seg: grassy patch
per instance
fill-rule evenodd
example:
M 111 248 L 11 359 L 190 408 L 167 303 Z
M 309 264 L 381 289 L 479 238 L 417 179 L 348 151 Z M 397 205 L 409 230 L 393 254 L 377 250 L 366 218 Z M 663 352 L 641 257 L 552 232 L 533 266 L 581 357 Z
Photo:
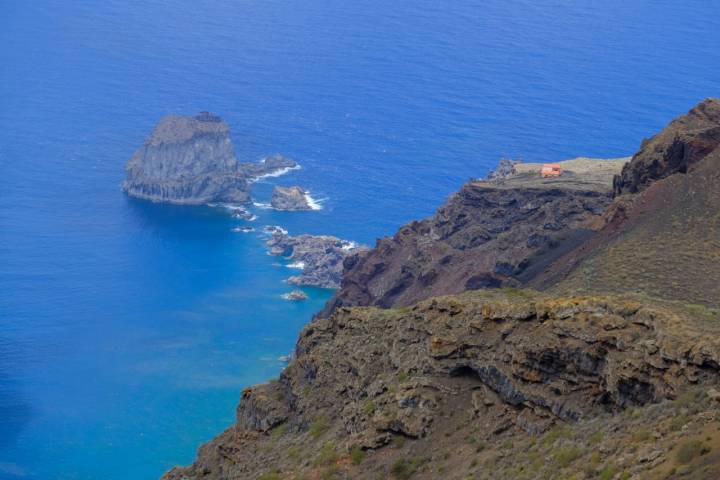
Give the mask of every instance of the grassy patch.
M 263 474 L 258 477 L 258 480 L 281 480 L 280 472 L 276 471 L 271 471 L 273 472 L 268 472 Z
M 288 429 L 288 425 L 287 423 L 283 423 L 278 426 L 272 429 L 270 434 L 272 438 L 276 439 L 286 434 Z
M 414 458 L 409 460 L 402 458 L 394 462 L 391 468 L 391 472 L 394 478 L 398 480 L 405 480 L 411 478 L 417 471 L 423 463 L 421 459 Z
M 334 442 L 326 442 L 323 446 L 314 462 L 315 466 L 327 466 L 336 463 L 339 458 L 339 456 L 336 451 L 336 446 Z
M 317 439 L 327 432 L 330 426 L 328 419 L 325 415 L 320 415 L 310 426 L 309 432 L 312 438 Z
M 366 454 L 360 447 L 356 446 L 351 449 L 350 456 L 353 464 L 357 465 L 361 464 L 364 459 L 366 455 Z
M 572 446 L 559 449 L 553 454 L 553 459 L 560 467 L 565 468 L 572 464 L 576 460 L 582 455 L 582 450 L 577 447 Z
M 695 458 L 707 453 L 711 450 L 699 440 L 691 440 L 683 443 L 679 448 L 676 454 L 676 459 L 678 463 L 683 464 L 689 463 Z

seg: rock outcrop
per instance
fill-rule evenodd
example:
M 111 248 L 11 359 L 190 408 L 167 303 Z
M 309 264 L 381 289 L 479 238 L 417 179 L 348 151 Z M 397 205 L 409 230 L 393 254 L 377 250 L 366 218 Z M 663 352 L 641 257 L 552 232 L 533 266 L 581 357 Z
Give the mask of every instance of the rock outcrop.
M 599 416 L 672 398 L 694 384 L 716 385 L 720 358 L 720 343 L 712 336 L 698 342 L 686 325 L 696 325 L 678 311 L 624 297 L 553 298 L 526 292 L 479 292 L 429 300 L 407 309 L 380 310 L 372 308 L 339 309 L 330 319 L 313 321 L 303 330 L 293 359 L 277 381 L 246 390 L 238 408 L 236 426 L 201 449 L 195 465 L 170 472 L 165 479 L 226 479 L 257 478 L 265 472 L 278 471 L 277 478 L 314 477 L 332 469 L 350 479 L 401 478 L 394 466 L 401 458 L 410 458 L 408 448 L 419 458 L 441 458 L 444 450 L 470 447 L 473 456 L 480 457 L 469 439 L 488 448 L 548 432 L 555 425 L 577 425 Z M 359 468 L 341 458 L 353 449 L 371 451 L 389 444 L 397 445 L 374 455 Z M 467 478 L 475 465 L 460 458 L 447 468 L 444 478 Z M 435 469 L 417 466 L 418 478 L 437 478 Z M 512 475 L 497 477 L 491 475 L 483 478 L 521 478 Z M 541 478 L 567 478 L 559 473 Z M 412 441 L 412 447 L 398 447 Z
M 528 281 L 548 264 L 587 238 L 599 222 L 603 211 L 611 203 L 611 185 L 613 174 L 619 172 L 624 160 L 582 160 L 583 173 L 574 174 L 571 169 L 560 179 L 541 179 L 531 164 L 514 164 L 513 168 L 523 166 L 522 175 L 495 179 L 491 182 L 475 181 L 467 184 L 430 218 L 403 226 L 393 237 L 380 239 L 369 253 L 346 260 L 340 289 L 321 314 L 326 316 L 339 306 L 372 305 L 383 307 L 408 305 L 429 297 L 479 289 L 521 285 Z M 588 182 L 593 168 L 601 169 L 603 175 Z M 580 159 L 568 162 L 580 165 Z
M 142 147 L 135 153 L 126 166 L 127 179 L 123 185 L 123 190 L 131 196 L 154 201 L 184 204 L 204 204 L 210 202 L 243 203 L 249 201 L 249 190 L 246 177 L 239 169 L 228 127 L 219 117 L 206 113 L 194 117 L 171 115 L 162 118 Z
M 324 288 L 338 288 L 342 277 L 344 258 L 366 250 L 354 243 L 331 236 L 320 236 L 308 235 L 290 236 L 282 230 L 273 230 L 271 238 L 266 242 L 271 255 L 282 256 L 290 260 L 302 270 L 300 275 L 290 277 L 287 282 L 294 285 L 314 286 Z
M 299 289 L 296 289 L 288 293 L 282 295 L 282 298 L 286 300 L 293 301 L 303 301 L 307 299 L 309 297 L 303 291 Z
M 614 182 L 614 190 L 616 195 L 639 192 L 655 181 L 676 173 L 685 173 L 695 164 L 704 158 L 720 145 L 720 99 L 708 98 L 692 109 L 685 115 L 674 120 L 662 131 L 650 139 L 643 141 L 641 147 Z
M 239 167 L 243 174 L 252 181 L 265 176 L 278 176 L 290 170 L 299 168 L 298 164 L 293 159 L 277 154 L 265 157 L 256 163 L 241 163 Z
M 273 190 L 271 201 L 271 206 L 278 210 L 298 211 L 299 210 L 312 210 L 311 206 L 308 201 L 307 192 L 299 186 L 283 187 L 279 186 L 275 186 Z
M 258 176 L 296 166 L 294 161 L 279 156 L 269 157 L 256 164 L 238 162 L 230 137 L 229 128 L 221 118 L 205 111 L 196 116 L 169 115 L 162 118 L 151 135 L 126 164 L 125 169 L 127 177 L 122 188 L 130 196 L 152 201 L 194 205 L 214 202 L 245 203 L 250 200 L 249 182 Z

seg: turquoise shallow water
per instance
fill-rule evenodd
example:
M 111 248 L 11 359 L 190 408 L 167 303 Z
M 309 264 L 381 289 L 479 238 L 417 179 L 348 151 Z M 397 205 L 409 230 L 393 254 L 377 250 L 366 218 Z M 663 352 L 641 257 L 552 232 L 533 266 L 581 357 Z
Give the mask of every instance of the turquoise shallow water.
M 257 225 L 281 225 L 292 233 L 329 233 L 370 244 L 406 221 L 429 214 L 468 177 L 483 175 L 502 155 L 553 161 L 579 155 L 611 157 L 633 153 L 641 140 L 706 96 L 720 96 L 720 23 L 712 2 L 629 1 L 402 1 L 392 2 L 151 0 L 147 1 L 0 1 L 0 268 L 0 479 L 153 479 L 174 464 L 191 462 L 195 448 L 231 423 L 241 388 L 277 375 L 283 365 L 277 358 L 291 351 L 300 328 L 329 296 L 329 292 L 309 289 L 310 301 L 295 305 L 278 298 L 289 288 L 282 282 L 291 272 L 266 255 L 260 237 L 230 232 L 239 223 L 218 209 L 155 205 L 130 200 L 121 195 L 122 166 L 162 114 L 212 110 L 229 122 L 239 158 L 250 161 L 275 151 L 295 157 L 304 168 L 274 182 L 306 185 L 325 207 L 319 212 L 285 213 L 259 209 Z M 267 202 L 271 183 L 257 185 L 256 199 Z

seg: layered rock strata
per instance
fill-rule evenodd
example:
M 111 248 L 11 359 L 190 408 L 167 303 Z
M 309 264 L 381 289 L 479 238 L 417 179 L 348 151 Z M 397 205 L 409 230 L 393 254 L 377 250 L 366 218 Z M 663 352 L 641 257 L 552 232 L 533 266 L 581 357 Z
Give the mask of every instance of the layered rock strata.
M 214 202 L 235 203 L 247 203 L 250 199 L 250 182 L 259 176 L 296 166 L 294 161 L 279 156 L 269 157 L 258 163 L 239 163 L 236 157 L 228 126 L 221 118 L 205 111 L 196 116 L 169 115 L 162 118 L 150 136 L 125 165 L 126 179 L 122 187 L 128 195 L 150 201 L 194 205 Z

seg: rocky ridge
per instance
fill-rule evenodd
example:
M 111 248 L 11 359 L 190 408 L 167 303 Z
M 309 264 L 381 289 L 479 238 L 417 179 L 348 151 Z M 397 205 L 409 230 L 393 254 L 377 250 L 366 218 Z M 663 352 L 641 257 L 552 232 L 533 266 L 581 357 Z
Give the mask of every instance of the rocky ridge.
M 697 105 L 686 114 L 672 121 L 665 129 L 655 136 L 642 142 L 640 149 L 623 169 L 621 174 L 615 179 L 614 190 L 617 195 L 628 193 L 636 193 L 646 188 L 652 183 L 675 173 L 686 173 L 694 165 L 716 149 L 720 141 L 720 99 L 708 98 Z

